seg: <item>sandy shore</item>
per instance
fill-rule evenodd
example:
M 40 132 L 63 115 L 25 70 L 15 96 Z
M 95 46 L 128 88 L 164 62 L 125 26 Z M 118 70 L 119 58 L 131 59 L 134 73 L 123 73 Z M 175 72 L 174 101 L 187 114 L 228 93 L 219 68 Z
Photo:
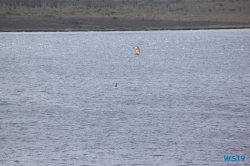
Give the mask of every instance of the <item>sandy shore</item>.
M 47 18 L 35 17 L 0 17 L 0 32 L 9 32 L 32 31 L 36 32 L 39 31 L 112 31 L 128 31 L 151 30 L 178 30 L 201 29 L 225 29 L 246 28 L 250 28 L 250 23 L 221 22 L 201 21 L 175 21 L 163 20 L 149 19 L 135 18 L 101 17 L 79 17 L 81 18 L 73 17 L 61 17 L 57 18 L 51 17 Z

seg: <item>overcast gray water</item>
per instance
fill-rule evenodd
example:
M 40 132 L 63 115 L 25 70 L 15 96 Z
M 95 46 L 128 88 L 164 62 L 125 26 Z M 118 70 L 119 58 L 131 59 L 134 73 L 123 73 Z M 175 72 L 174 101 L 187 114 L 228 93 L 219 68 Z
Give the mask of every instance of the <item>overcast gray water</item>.
M 60 33 L 0 33 L 0 165 L 7 166 L 51 166 L 55 165 L 102 166 L 197 166 L 207 165 L 216 166 L 239 165 L 249 165 L 250 159 L 250 29 L 244 30 L 215 30 L 181 31 L 116 32 L 82 32 Z M 237 155 L 245 157 L 244 161 L 240 160 L 228 162 L 224 160 L 224 155 Z M 140 46 L 141 54 L 136 58 L 133 46 Z M 114 88 L 116 82 L 118 87 Z

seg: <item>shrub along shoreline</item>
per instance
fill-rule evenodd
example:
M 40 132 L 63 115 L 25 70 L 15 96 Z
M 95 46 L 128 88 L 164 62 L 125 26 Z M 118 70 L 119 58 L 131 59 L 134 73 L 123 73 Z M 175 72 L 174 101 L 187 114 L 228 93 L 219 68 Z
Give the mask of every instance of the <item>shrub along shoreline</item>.
M 18 31 L 107 31 L 111 30 L 120 31 L 147 30 L 169 30 L 192 29 L 246 28 L 250 28 L 250 1 L 242 0 L 222 0 L 218 1 L 210 0 L 203 1 L 199 0 L 97 0 L 93 1 L 89 0 L 36 0 L 32 1 L 18 0 L 12 1 L 0 0 L 0 31 L 5 32 Z
M 250 24 L 248 23 L 227 22 L 205 21 L 178 21 L 164 20 L 150 19 L 128 18 L 121 18 L 117 17 L 115 18 L 103 17 L 105 18 L 97 17 L 83 17 L 85 18 L 77 17 L 49 18 L 23 17 L 0 18 L 0 31 L 5 32 L 19 32 L 26 31 L 33 32 L 31 31 L 37 32 L 41 31 L 48 32 L 53 32 L 60 31 L 58 32 L 71 31 L 123 31 L 162 30 L 185 30 L 208 29 L 225 29 L 246 28 L 250 28 Z

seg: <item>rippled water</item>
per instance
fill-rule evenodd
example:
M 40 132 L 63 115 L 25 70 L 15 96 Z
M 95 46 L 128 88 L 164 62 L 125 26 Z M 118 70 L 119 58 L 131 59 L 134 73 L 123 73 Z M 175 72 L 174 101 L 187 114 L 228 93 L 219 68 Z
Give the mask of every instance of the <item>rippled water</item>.
M 249 165 L 250 159 L 250 30 L 201 30 L 195 31 L 115 32 L 34 33 L 0 33 L 0 166 L 21 165 L 26 166 L 45 165 L 131 166 L 141 165 L 145 166 L 218 165 Z M 245 155 L 245 162 L 224 162 L 224 155 Z M 141 50 L 140 56 L 135 57 L 133 47 L 137 45 Z M 118 82 L 118 88 L 113 87 Z

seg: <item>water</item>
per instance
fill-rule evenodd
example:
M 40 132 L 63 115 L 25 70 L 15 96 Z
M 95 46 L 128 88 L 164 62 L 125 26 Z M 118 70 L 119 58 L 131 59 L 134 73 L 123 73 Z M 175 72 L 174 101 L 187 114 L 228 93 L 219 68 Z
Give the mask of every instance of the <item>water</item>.
M 248 165 L 250 161 L 250 61 L 250 30 L 201 30 L 195 31 L 115 32 L 84 32 L 62 33 L 0 33 L 0 165 L 21 165 L 25 166 L 42 165 L 74 165 L 105 166 L 142 166 L 220 165 Z M 224 155 L 244 155 L 247 159 L 243 162 L 224 162 Z M 141 55 L 135 58 L 133 46 L 139 46 L 141 50 Z M 113 87 L 118 82 L 118 88 Z

